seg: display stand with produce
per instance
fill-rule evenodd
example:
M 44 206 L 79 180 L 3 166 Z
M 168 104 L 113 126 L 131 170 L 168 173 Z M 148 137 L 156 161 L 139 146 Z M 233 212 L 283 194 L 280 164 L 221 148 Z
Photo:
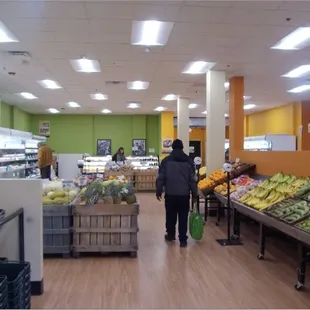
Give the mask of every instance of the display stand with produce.
M 71 240 L 72 236 L 71 228 L 72 228 L 72 210 L 71 204 L 77 196 L 79 192 L 79 188 L 75 187 L 72 181 L 65 182 L 58 180 L 50 182 L 44 180 L 42 198 L 43 204 L 43 254 L 61 254 L 64 258 L 68 258 L 70 256 L 72 244 Z
M 136 170 L 135 173 L 135 187 L 137 191 L 152 191 L 156 190 L 156 180 L 158 172 L 158 170 L 150 169 L 146 169 L 148 170 Z
M 90 184 L 88 187 L 81 191 L 81 195 L 73 207 L 73 255 L 78 258 L 81 253 L 105 253 L 128 252 L 132 258 L 137 256 L 138 246 L 138 224 L 139 204 L 136 200 L 134 188 L 131 183 L 125 183 L 119 180 L 115 180 L 103 181 L 99 179 Z

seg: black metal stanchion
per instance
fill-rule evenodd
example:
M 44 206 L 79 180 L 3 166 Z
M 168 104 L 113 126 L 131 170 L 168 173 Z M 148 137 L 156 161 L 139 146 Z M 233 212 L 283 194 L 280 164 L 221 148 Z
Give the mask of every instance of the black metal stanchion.
M 244 245 L 240 242 L 239 238 L 234 238 L 234 236 L 231 236 L 231 210 L 230 191 L 230 173 L 232 169 L 231 164 L 225 163 L 223 168 L 226 173 L 227 171 L 227 238 L 225 239 L 216 239 L 217 242 L 222 246 L 231 246 Z M 235 218 L 234 221 L 235 223 Z
M 295 289 L 298 290 L 298 291 L 303 289 L 305 283 L 306 277 L 306 266 L 310 261 L 310 250 L 303 244 L 299 242 L 298 245 L 298 249 L 300 264 L 298 269 L 296 270 L 298 271 L 297 278 L 297 282 L 295 285 Z
M 266 230 L 265 226 L 261 223 L 260 224 L 260 231 L 259 246 L 260 250 L 258 255 L 257 256 L 258 259 L 260 260 L 264 260 L 265 250 L 266 234 Z

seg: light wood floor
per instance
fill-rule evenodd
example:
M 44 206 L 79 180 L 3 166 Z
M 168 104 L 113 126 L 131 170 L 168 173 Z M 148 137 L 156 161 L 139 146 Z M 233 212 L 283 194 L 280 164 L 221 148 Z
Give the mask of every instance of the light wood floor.
M 65 259 L 45 259 L 44 264 L 44 278 L 45 292 L 43 296 L 33 298 L 32 308 L 35 308 L 138 308 L 310 308 L 310 289 L 303 292 L 295 291 L 294 286 L 296 279 L 296 261 L 284 251 L 273 249 L 271 254 L 267 252 L 265 261 L 258 261 L 256 257 L 258 250 L 257 238 L 250 232 L 244 236 L 244 246 L 223 248 L 215 242 L 215 238 L 225 237 L 225 227 L 215 227 L 213 218 L 207 223 L 204 241 L 196 243 L 190 239 L 188 248 L 180 249 L 178 244 L 168 245 L 163 241 L 164 231 L 164 204 L 156 201 L 153 194 L 138 194 L 141 205 L 139 245 L 140 249 L 138 259 L 133 259 L 124 257 Z M 243 228 L 244 235 L 247 228 Z

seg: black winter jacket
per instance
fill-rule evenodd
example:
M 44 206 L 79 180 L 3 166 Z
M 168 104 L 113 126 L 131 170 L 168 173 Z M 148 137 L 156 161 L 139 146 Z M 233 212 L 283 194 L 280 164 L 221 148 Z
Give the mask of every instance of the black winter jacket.
M 197 196 L 197 185 L 195 175 L 195 170 L 194 166 L 190 157 L 181 150 L 176 149 L 172 151 L 170 155 L 163 159 L 160 165 L 156 182 L 156 195 L 161 196 L 164 190 L 166 195 L 171 196 L 189 196 L 192 192 L 193 196 Z

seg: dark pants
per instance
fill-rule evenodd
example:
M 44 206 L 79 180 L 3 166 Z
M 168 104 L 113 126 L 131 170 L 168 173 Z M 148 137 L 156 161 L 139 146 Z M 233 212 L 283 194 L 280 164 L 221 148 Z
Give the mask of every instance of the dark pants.
M 49 179 L 50 181 L 51 177 L 51 166 L 49 165 L 47 166 L 46 166 L 42 168 L 40 168 L 41 179 Z
M 175 238 L 176 230 L 176 224 L 178 219 L 178 225 L 179 239 L 181 243 L 187 240 L 188 221 L 188 217 L 190 204 L 190 196 L 165 196 L 166 220 L 166 231 L 169 237 Z

